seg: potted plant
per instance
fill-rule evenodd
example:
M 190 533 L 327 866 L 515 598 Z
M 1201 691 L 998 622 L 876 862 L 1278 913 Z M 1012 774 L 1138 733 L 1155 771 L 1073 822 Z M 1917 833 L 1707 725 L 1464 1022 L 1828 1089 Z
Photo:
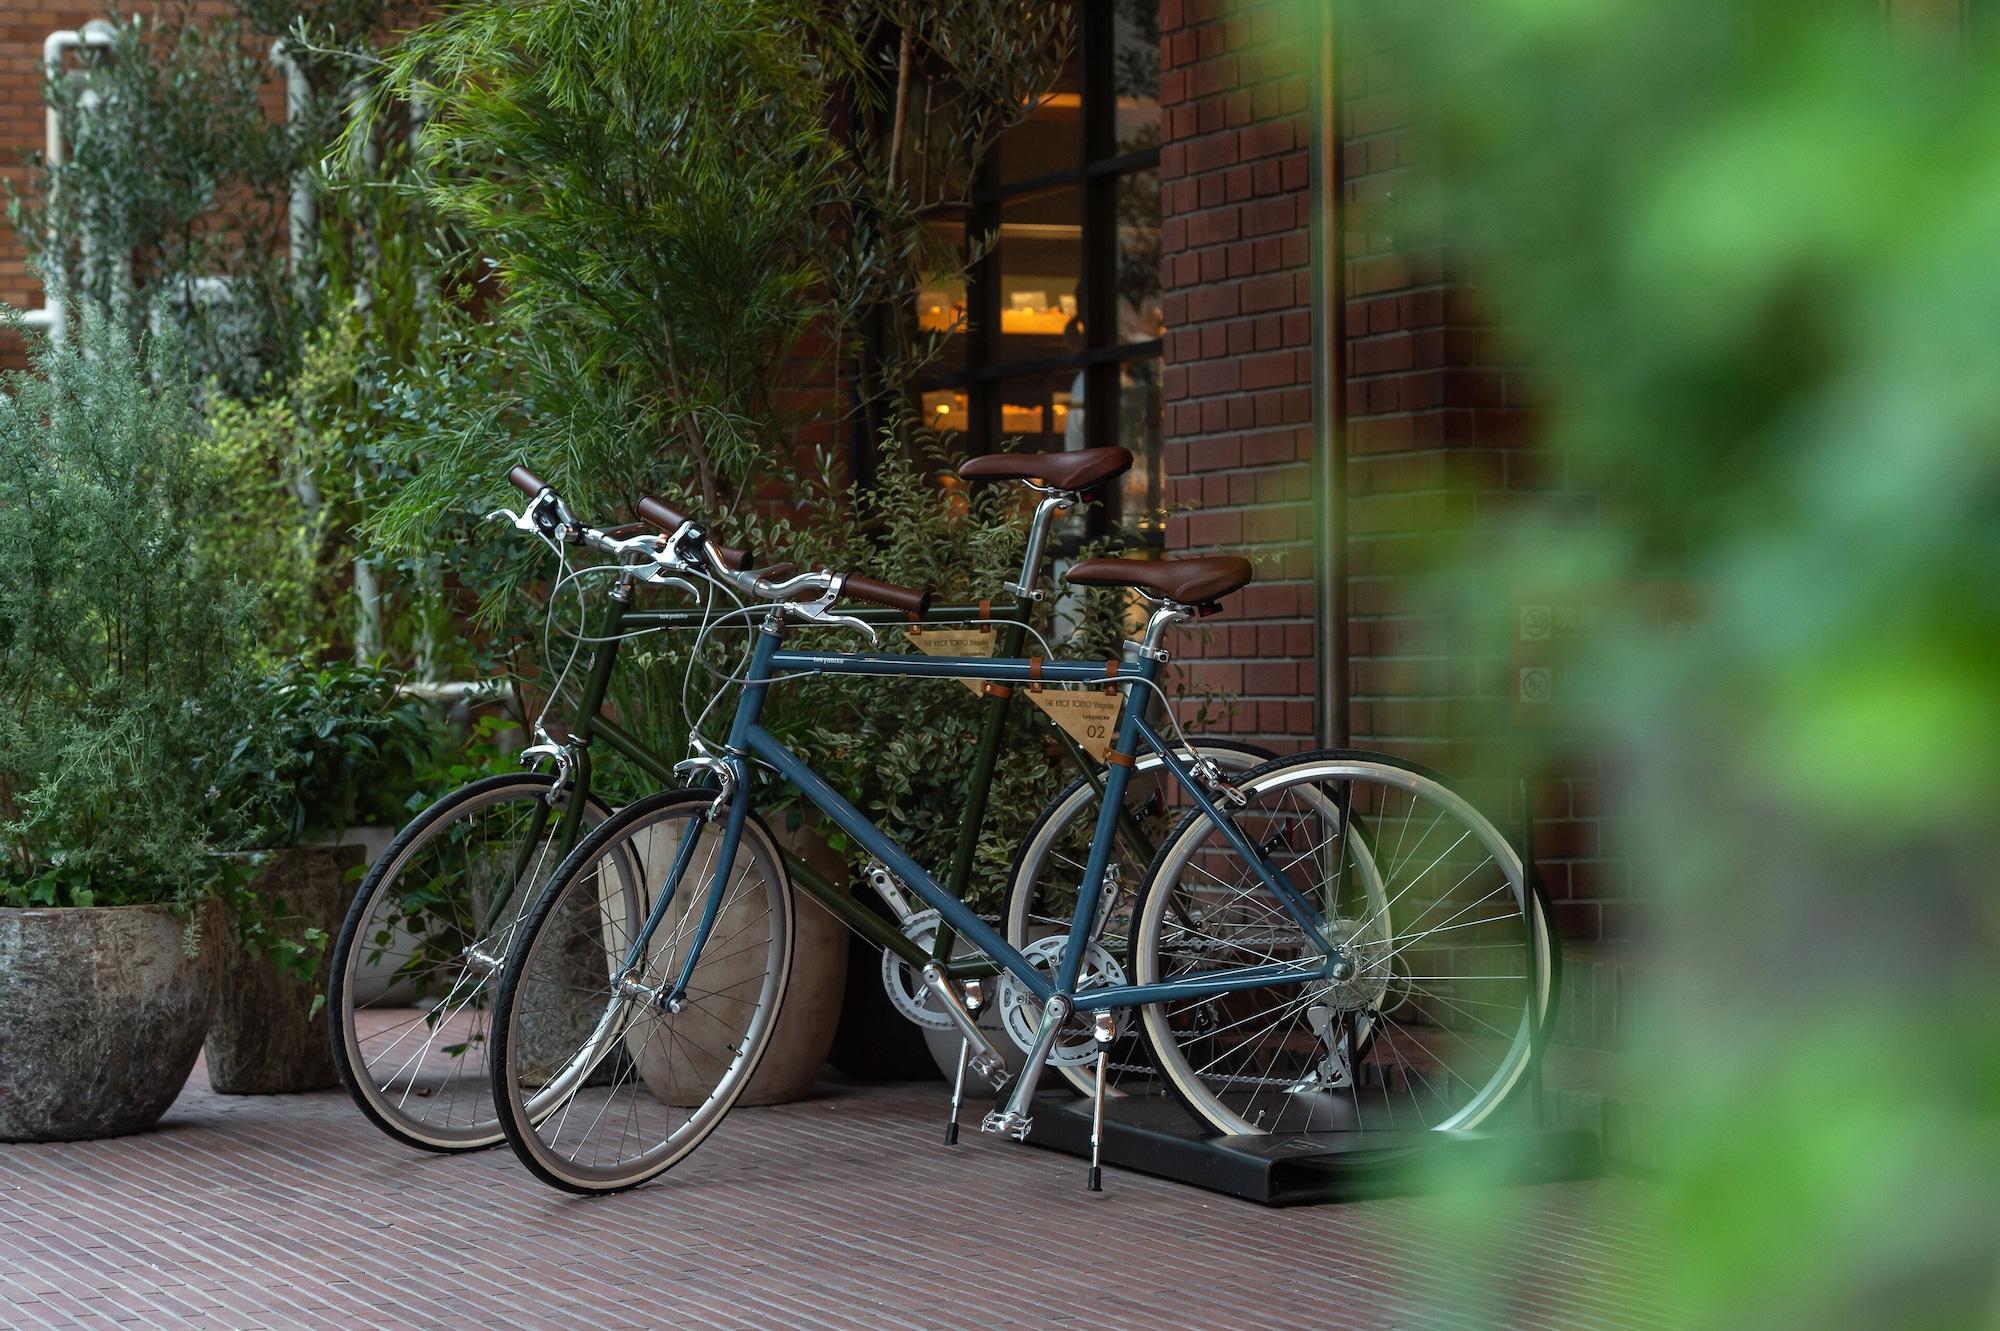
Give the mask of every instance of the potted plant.
M 75 340 L 35 343 L 29 371 L 0 375 L 0 1139 L 66 1139 L 120 1134 L 150 1127 L 176 1098 L 200 1049 L 215 994 L 216 957 L 211 902 L 230 870 L 208 852 L 218 830 L 217 780 L 238 705 L 237 678 L 253 647 L 253 598 L 205 552 L 200 537 L 209 482 L 198 446 L 201 427 L 184 361 L 172 338 L 133 344 L 102 311 L 85 304 L 73 326 Z
M 338 929 L 365 861 L 363 846 L 341 840 L 347 826 L 383 818 L 426 751 L 431 732 L 426 704 L 399 692 L 395 679 L 378 669 L 335 661 L 314 665 L 293 661 L 252 682 L 246 691 L 242 728 L 224 763 L 219 789 L 244 829 L 240 842 L 258 849 L 246 859 L 253 872 L 233 882 L 223 897 L 232 928 L 224 945 L 221 996 L 206 1041 L 207 1068 L 212 1089 L 229 1094 L 267 1094 L 318 1089 L 338 1084 L 338 1073 L 317 1014 L 324 1000 L 326 943 Z

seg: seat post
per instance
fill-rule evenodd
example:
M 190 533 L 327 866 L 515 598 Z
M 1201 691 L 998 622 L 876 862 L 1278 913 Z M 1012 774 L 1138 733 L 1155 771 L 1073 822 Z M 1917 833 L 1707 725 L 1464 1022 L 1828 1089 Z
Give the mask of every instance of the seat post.
M 1076 492 L 1034 486 L 1029 486 L 1045 495 L 1037 504 L 1030 528 L 1017 583 L 1006 585 L 1005 589 L 1025 599 L 1038 602 L 1046 596 L 1040 585 L 1041 565 L 1049 530 L 1056 515 L 1073 507 L 1077 500 Z
M 1158 645 L 1168 629 L 1190 619 L 1192 615 L 1191 608 L 1172 601 L 1145 596 L 1141 592 L 1139 598 L 1155 606 L 1149 617 L 1145 631 L 1140 641 L 1128 643 L 1141 656 L 1147 659 L 1165 662 L 1169 654 Z

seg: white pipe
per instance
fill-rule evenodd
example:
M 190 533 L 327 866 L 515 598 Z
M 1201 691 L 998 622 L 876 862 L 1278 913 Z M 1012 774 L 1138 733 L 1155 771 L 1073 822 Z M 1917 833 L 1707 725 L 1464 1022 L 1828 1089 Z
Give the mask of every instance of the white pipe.
M 290 261 L 295 277 L 302 272 L 302 262 L 309 246 L 316 221 L 308 171 L 302 169 L 293 176 L 290 201 L 288 241 Z M 289 53 L 285 39 L 280 39 L 271 46 L 269 60 L 284 72 L 286 83 L 286 117 L 288 122 L 296 121 L 305 114 L 310 104 L 311 86 L 301 63 Z
M 107 20 L 93 19 L 80 30 L 59 30 L 48 34 L 43 45 L 42 69 L 50 82 L 62 77 L 65 56 L 72 50 L 109 47 L 115 42 L 116 30 Z M 21 318 L 28 327 L 46 331 L 53 337 L 59 337 L 65 325 L 61 292 L 45 289 L 43 308 L 25 312 Z M 51 167 L 61 166 L 65 160 L 60 113 L 52 104 L 45 112 L 45 163 Z

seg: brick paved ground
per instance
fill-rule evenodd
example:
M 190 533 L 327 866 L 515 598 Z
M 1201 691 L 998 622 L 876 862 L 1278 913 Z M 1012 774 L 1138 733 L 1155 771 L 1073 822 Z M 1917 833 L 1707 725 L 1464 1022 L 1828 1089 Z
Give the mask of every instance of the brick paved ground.
M 157 1133 L 108 1142 L 0 1147 L 0 1322 L 7 1326 L 394 1327 L 1033 1328 L 1546 1328 L 1679 1327 L 1672 1315 L 1635 1311 L 1625 1284 L 1653 1275 L 1647 1185 L 1622 1178 L 1517 1188 L 1493 1199 L 1507 1240 L 1501 1251 L 1468 1235 L 1457 1207 L 1438 1197 L 1274 1211 L 1111 1170 L 1103 1195 L 1085 1194 L 1075 1161 L 971 1133 L 955 1152 L 939 1146 L 941 1087 L 833 1088 L 805 1105 L 737 1112 L 703 1150 L 663 1180 L 615 1199 L 569 1199 L 535 1184 L 504 1150 L 451 1158 L 408 1153 L 374 1132 L 337 1092 L 277 1099 L 217 1097 L 198 1075 Z M 1453 1285 L 1483 1291 L 1492 1303 L 1478 1315 L 1448 1315 L 1436 1304 Z

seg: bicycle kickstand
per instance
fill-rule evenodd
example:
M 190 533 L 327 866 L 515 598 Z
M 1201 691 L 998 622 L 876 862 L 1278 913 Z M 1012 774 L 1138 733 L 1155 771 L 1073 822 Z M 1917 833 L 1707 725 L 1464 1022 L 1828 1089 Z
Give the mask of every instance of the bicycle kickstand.
M 1101 1150 L 1109 1049 L 1116 1036 L 1116 1021 L 1108 1011 L 1100 1011 L 1094 1016 L 1093 1033 L 1097 1045 L 1091 1140 L 1091 1155 L 1086 1184 L 1087 1192 L 1102 1193 Z
M 959 1123 L 967 1065 L 970 1053 L 969 1041 L 962 1040 L 958 1054 L 956 1071 L 950 1109 L 950 1117 L 945 1131 L 944 1145 L 951 1148 L 957 1144 L 959 1136 Z
M 949 1117 L 943 1143 L 948 1147 L 956 1146 L 959 1138 L 959 1120 L 961 1112 L 966 1074 L 971 1055 L 971 1043 L 969 1038 L 962 1038 L 958 1057 Z M 982 1010 L 984 1005 L 983 987 L 977 978 L 965 981 L 965 988 L 969 1014 Z

